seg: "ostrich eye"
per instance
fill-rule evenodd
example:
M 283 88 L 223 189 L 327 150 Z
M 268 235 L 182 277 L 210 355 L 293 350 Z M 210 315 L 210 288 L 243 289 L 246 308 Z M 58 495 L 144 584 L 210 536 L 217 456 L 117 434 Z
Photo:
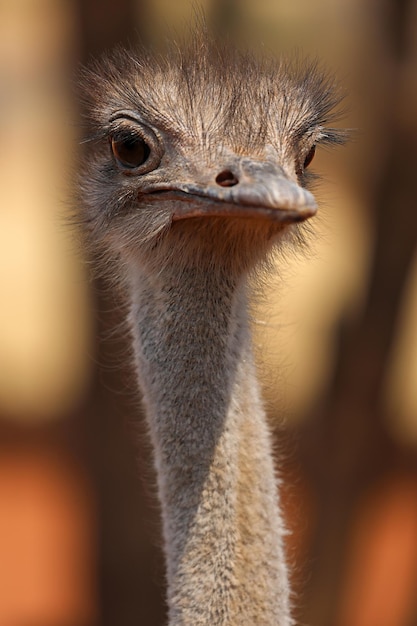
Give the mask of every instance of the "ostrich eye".
M 119 166 L 128 169 L 134 169 L 139 167 L 145 163 L 150 155 L 150 149 L 146 142 L 138 135 L 130 134 L 123 136 L 115 136 L 111 138 L 111 150 Z
M 313 159 L 315 155 L 316 150 L 316 146 L 314 144 L 309 151 L 306 156 L 303 164 L 303 168 L 305 169 L 309 166 Z

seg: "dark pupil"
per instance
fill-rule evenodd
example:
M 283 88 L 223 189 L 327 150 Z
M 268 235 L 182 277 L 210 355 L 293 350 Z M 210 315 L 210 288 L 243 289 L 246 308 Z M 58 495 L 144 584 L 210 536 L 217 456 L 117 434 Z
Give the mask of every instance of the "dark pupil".
M 116 159 L 122 167 L 132 168 L 136 168 L 143 164 L 149 158 L 150 150 L 148 146 L 142 138 L 133 136 L 118 138 L 112 138 L 111 143 L 112 151 Z
M 305 169 L 309 166 L 313 159 L 315 154 L 316 148 L 315 146 L 312 146 L 305 159 L 304 164 L 304 169 Z

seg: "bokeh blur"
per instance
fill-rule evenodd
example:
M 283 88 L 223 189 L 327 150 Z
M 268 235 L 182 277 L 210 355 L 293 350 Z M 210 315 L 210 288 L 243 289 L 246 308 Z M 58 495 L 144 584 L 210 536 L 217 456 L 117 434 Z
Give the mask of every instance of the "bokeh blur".
M 168 23 L 181 30 L 201 3 L 211 27 L 247 44 L 261 41 L 277 54 L 297 51 L 320 58 L 337 76 L 346 94 L 347 112 L 341 124 L 357 130 L 346 148 L 317 154 L 313 168 L 324 177 L 317 192 L 321 207 L 308 253 L 280 260 L 262 299 L 254 304 L 254 326 L 266 403 L 279 446 L 285 515 L 289 529 L 288 556 L 292 569 L 295 615 L 299 623 L 315 626 L 417 626 L 417 604 L 417 4 L 416 0 L 209 0 L 201 2 L 154 0 L 0 0 L 0 382 L 0 626 L 159 626 L 165 622 L 163 565 L 150 449 L 137 396 L 119 298 L 100 278 L 93 277 L 71 220 L 81 130 L 76 93 L 76 68 L 117 44 L 142 39 L 150 45 Z

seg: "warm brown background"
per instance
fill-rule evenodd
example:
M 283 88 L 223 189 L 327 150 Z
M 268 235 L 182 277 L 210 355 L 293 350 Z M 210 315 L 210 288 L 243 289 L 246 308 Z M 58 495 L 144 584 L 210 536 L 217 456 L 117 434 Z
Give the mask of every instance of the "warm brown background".
M 353 143 L 335 153 L 320 152 L 313 166 L 327 177 L 319 192 L 322 208 L 310 254 L 282 261 L 254 315 L 266 401 L 280 444 L 286 518 L 293 535 L 289 539 L 297 620 L 311 626 L 417 626 L 417 1 L 409 0 L 207 0 L 203 4 L 212 26 L 246 42 L 261 40 L 276 52 L 300 49 L 321 59 L 336 73 L 347 92 L 348 113 L 344 124 L 358 129 Z M 151 43 L 166 22 L 180 28 L 193 11 L 189 2 L 163 0 L 0 0 L 0 626 L 156 626 L 164 624 L 163 565 L 159 549 L 158 517 L 149 449 L 139 410 L 124 331 L 115 332 L 123 317 L 119 301 L 99 280 L 93 281 L 78 249 L 76 234 L 67 224 L 80 130 L 72 81 L 77 66 L 115 44 L 142 36 Z

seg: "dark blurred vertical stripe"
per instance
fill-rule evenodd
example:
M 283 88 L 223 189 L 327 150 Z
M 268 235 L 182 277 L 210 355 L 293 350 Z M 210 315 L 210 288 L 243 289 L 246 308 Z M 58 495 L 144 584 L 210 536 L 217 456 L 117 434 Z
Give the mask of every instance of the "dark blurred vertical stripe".
M 159 548 L 160 540 L 159 516 L 153 494 L 155 482 L 146 434 L 130 358 L 129 339 L 125 331 L 115 334 L 114 330 L 124 321 L 124 311 L 117 294 L 113 297 L 104 281 L 97 279 L 92 286 L 95 299 L 94 317 L 97 322 L 96 373 L 86 412 L 88 423 L 85 427 L 90 452 L 91 470 L 98 494 L 99 506 L 99 580 L 101 611 L 101 626 L 157 626 L 165 623 L 163 564 Z M 142 0 L 78 0 L 80 31 L 80 59 L 85 63 L 117 45 L 134 45 L 137 40 L 148 41 L 150 26 L 146 3 Z
M 77 0 L 77 6 L 79 17 L 80 30 L 81 56 L 83 60 L 87 59 L 91 56 L 96 56 L 118 44 L 132 42 L 139 36 L 143 37 L 146 33 L 146 2 L 142 0 Z

